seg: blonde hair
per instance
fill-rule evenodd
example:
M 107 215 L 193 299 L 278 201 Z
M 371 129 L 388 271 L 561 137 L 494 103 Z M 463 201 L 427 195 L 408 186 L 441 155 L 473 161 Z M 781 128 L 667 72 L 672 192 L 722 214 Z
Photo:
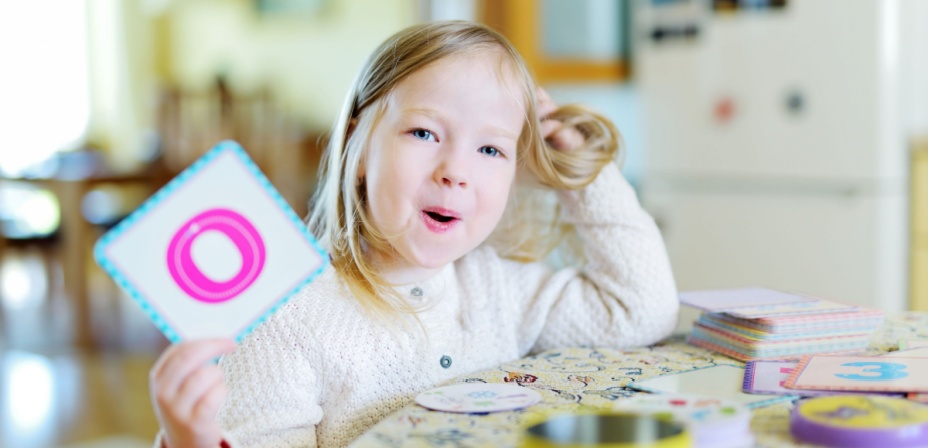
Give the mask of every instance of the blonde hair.
M 478 51 L 496 51 L 518 79 L 527 105 L 525 113 L 526 121 L 519 139 L 518 159 L 542 184 L 555 189 L 580 189 L 593 181 L 602 167 L 614 160 L 619 149 L 618 132 L 610 121 L 597 114 L 578 106 L 561 107 L 550 117 L 577 128 L 587 138 L 583 147 L 569 151 L 552 150 L 541 137 L 537 107 L 536 86 L 522 58 L 503 36 L 480 24 L 462 21 L 443 21 L 415 25 L 399 32 L 386 40 L 371 54 L 356 78 L 333 128 L 320 169 L 319 183 L 310 205 L 309 228 L 331 255 L 333 264 L 364 309 L 388 318 L 400 313 L 411 313 L 415 311 L 375 270 L 365 255 L 365 245 L 380 249 L 387 243 L 371 224 L 365 211 L 366 187 L 357 174 L 372 132 L 385 111 L 386 99 L 396 85 L 413 73 L 444 58 L 472 54 Z M 550 244 L 537 244 L 543 240 L 550 240 L 549 230 L 567 231 L 556 220 L 533 232 L 541 238 L 521 238 L 500 253 L 525 260 L 542 258 L 550 249 Z M 499 235 L 494 235 L 493 241 L 506 241 Z

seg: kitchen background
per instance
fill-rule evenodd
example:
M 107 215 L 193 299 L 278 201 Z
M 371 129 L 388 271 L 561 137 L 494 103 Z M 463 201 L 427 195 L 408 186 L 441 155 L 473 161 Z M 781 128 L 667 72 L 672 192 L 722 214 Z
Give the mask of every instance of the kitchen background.
M 345 0 L 35 0 L 28 2 L 0 1 L 0 350 L 0 447 L 144 447 L 158 430 L 147 397 L 147 371 L 167 342 L 134 304 L 94 265 L 90 250 L 95 239 L 221 138 L 238 139 L 300 216 L 305 215 L 325 134 L 357 69 L 374 46 L 399 29 L 426 19 L 479 19 L 502 31 L 519 48 L 544 87 L 561 103 L 580 102 L 601 110 L 619 125 L 628 152 L 622 169 L 663 230 L 680 290 L 759 286 L 806 293 L 897 312 L 928 308 L 928 2 L 917 0 Z M 694 315 L 682 313 L 681 332 Z

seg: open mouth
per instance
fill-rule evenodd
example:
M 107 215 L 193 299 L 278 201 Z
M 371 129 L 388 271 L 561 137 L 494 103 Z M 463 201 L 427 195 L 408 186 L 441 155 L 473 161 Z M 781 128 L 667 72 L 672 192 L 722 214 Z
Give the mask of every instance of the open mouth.
M 460 216 L 455 211 L 437 207 L 429 207 L 431 208 L 422 210 L 422 215 L 424 223 L 429 230 L 440 233 L 446 232 L 456 227 L 461 220 Z
M 446 223 L 450 222 L 455 219 L 457 219 L 451 216 L 449 216 L 443 215 L 435 212 L 427 211 L 426 210 L 426 214 L 433 219 L 441 223 Z

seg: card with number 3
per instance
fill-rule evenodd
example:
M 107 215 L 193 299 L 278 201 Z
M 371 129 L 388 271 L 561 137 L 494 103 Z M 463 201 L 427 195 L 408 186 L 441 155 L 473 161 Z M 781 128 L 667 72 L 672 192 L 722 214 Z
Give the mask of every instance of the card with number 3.
M 819 355 L 803 357 L 784 384 L 787 388 L 804 389 L 895 392 L 928 392 L 928 357 L 884 357 L 862 356 L 833 356 Z
M 96 243 L 94 254 L 98 263 L 142 308 L 169 340 L 176 343 L 183 340 L 212 337 L 235 338 L 238 342 L 323 270 L 329 258 L 294 212 L 236 142 L 221 142 L 166 185 Z

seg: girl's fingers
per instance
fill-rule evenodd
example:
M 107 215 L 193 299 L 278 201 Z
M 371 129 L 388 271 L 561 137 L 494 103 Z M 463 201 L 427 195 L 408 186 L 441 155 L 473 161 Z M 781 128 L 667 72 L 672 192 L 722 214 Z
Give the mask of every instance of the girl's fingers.
M 227 339 L 208 339 L 180 343 L 170 347 L 162 354 L 150 373 L 150 384 L 153 397 L 159 402 L 172 400 L 177 393 L 179 388 L 185 379 L 191 372 L 223 354 L 233 351 L 235 347 L 234 341 Z
M 544 138 L 547 139 L 553 135 L 557 131 L 562 127 L 562 123 L 557 120 L 543 120 L 541 123 L 541 131 Z
M 226 398 L 227 394 L 227 389 L 224 381 L 218 381 L 210 386 L 206 393 L 195 403 L 190 414 L 192 419 L 197 421 L 204 420 L 214 420 Z
M 571 126 L 565 127 L 560 120 L 547 118 L 557 110 L 557 106 L 545 90 L 539 87 L 536 93 L 538 100 L 538 113 L 541 120 L 541 132 L 545 140 L 557 150 L 568 151 L 580 147 L 584 142 L 584 137 L 575 127 Z
M 544 120 L 546 117 L 557 109 L 556 105 L 546 91 L 539 86 L 536 91 L 536 95 L 538 100 L 538 114 L 540 119 Z
M 568 151 L 580 147 L 584 142 L 584 137 L 579 130 L 571 126 L 563 126 L 563 123 L 557 120 L 546 120 L 542 122 L 542 133 L 546 141 L 557 150 Z
M 204 365 L 187 376 L 180 386 L 172 402 L 171 408 L 174 415 L 178 416 L 191 417 L 195 406 L 216 384 L 224 384 L 224 375 L 219 367 L 210 365 Z

